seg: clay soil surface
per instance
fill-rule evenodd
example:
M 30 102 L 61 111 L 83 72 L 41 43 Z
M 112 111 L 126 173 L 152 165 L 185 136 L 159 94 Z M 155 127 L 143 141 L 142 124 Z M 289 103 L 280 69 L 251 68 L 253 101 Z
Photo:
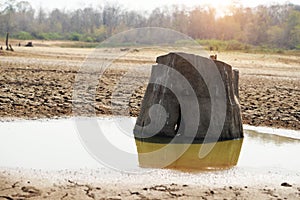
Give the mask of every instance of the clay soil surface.
M 120 48 L 110 49 L 100 49 L 96 51 L 89 49 L 48 47 L 16 48 L 16 52 L 0 52 L 0 119 L 13 119 L 18 118 L 25 119 L 65 117 L 83 115 L 87 116 L 96 115 L 118 115 L 137 116 L 150 74 L 152 64 L 155 64 L 155 58 L 160 55 L 168 53 L 168 49 L 158 49 L 145 48 L 120 50 Z M 240 70 L 240 99 L 244 124 L 260 126 L 276 127 L 299 130 L 300 126 L 300 64 L 299 55 L 234 53 L 219 53 L 219 60 L 223 61 Z M 97 68 L 95 73 L 88 67 L 93 66 L 109 66 L 102 71 Z M 92 80 L 93 75 L 99 77 L 92 83 L 86 80 Z

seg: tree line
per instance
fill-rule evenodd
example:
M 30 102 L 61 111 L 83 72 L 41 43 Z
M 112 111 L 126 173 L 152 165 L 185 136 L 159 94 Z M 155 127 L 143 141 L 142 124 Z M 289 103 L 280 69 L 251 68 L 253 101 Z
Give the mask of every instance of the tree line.
M 265 46 L 273 48 L 300 49 L 300 6 L 291 4 L 266 6 L 262 5 L 254 8 L 245 8 L 238 4 L 231 6 L 222 16 L 218 16 L 216 9 L 208 6 L 200 6 L 189 8 L 174 5 L 169 7 L 157 8 L 147 13 L 142 13 L 138 11 L 124 9 L 121 5 L 111 4 L 107 4 L 97 7 L 90 7 L 80 8 L 76 10 L 68 11 L 64 9 L 55 9 L 48 11 L 42 8 L 34 9 L 29 2 L 16 0 L 7 0 L 5 1 L 0 1 L 0 36 L 4 37 L 8 31 L 14 38 L 19 39 L 66 40 L 93 42 L 101 42 L 112 35 L 132 28 L 149 27 L 160 27 L 169 28 L 184 33 L 195 39 L 206 40 L 220 40 L 227 41 L 229 40 L 257 46 Z

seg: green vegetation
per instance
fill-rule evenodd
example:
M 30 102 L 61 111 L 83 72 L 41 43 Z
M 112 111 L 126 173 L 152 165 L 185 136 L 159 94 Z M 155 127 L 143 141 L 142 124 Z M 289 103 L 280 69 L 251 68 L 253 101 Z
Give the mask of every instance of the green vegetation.
M 0 2 L 0 37 L 4 37 L 8 31 L 15 39 L 25 40 L 37 39 L 46 40 L 67 40 L 85 42 L 91 43 L 91 47 L 117 33 L 134 28 L 145 27 L 156 27 L 169 28 L 185 34 L 197 40 L 202 45 L 220 50 L 261 51 L 272 51 L 279 52 L 283 49 L 288 50 L 300 50 L 300 6 L 289 4 L 282 5 L 260 6 L 253 8 L 246 8 L 239 5 L 233 5 L 225 11 L 226 15 L 221 17 L 216 17 L 216 9 L 205 6 L 188 9 L 184 7 L 174 6 L 154 9 L 150 14 L 142 14 L 137 11 L 132 11 L 124 9 L 119 5 L 107 3 L 100 8 L 86 7 L 71 11 L 56 9 L 46 12 L 42 7 L 35 11 L 29 2 L 18 0 L 6 0 Z M 178 41 L 178 44 L 183 44 L 187 41 Z
M 213 48 L 213 51 L 217 52 L 220 51 L 239 51 L 249 53 L 259 53 L 278 54 L 282 54 L 299 55 L 299 52 L 297 48 L 292 50 L 267 46 L 266 45 L 258 46 L 251 45 L 234 40 L 227 41 L 217 40 L 196 40 L 198 44 L 202 45 L 206 50 L 210 50 L 210 48 Z M 183 44 L 189 44 L 182 41 L 179 42 Z
M 38 34 L 33 33 L 32 35 L 37 39 L 44 40 L 61 40 L 65 38 L 60 34 L 55 32 L 50 32 L 46 33 L 42 32 L 40 33 L 36 33 Z
M 205 46 L 208 51 L 211 46 L 215 51 L 237 51 L 241 50 L 246 51 L 253 48 L 252 46 L 238 41 L 236 40 L 223 41 L 221 40 L 196 40 L 199 44 Z
M 24 31 L 21 31 L 12 36 L 13 37 L 17 39 L 24 40 L 30 40 L 35 38 L 29 33 Z

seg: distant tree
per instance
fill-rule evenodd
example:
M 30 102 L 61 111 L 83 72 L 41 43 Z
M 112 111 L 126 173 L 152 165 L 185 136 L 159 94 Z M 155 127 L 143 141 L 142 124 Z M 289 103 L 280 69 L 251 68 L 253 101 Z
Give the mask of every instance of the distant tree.
M 107 31 L 107 36 L 110 36 L 115 32 L 118 25 L 120 21 L 121 11 L 122 10 L 120 5 L 115 4 L 115 5 L 106 4 L 103 9 L 103 16 L 102 14 L 103 20 L 103 25 L 106 27 Z
M 155 8 L 151 13 L 148 19 L 148 25 L 152 27 L 163 27 L 164 14 L 162 10 L 159 8 Z
M 32 28 L 34 20 L 35 20 L 34 17 L 35 12 L 30 3 L 26 1 L 23 1 L 16 3 L 16 5 L 15 21 L 17 28 L 17 32 L 23 31 L 26 32 L 32 32 Z
M 189 24 L 188 33 L 191 37 L 195 38 L 204 39 L 214 38 L 216 36 L 215 33 L 215 10 L 212 8 L 207 7 L 201 8 L 202 7 L 198 7 L 194 9 L 189 13 Z
M 287 38 L 287 42 L 288 48 L 294 48 L 300 45 L 300 11 L 296 10 L 291 10 L 289 14 L 286 26 Z
M 188 34 L 189 23 L 189 19 L 188 12 L 185 7 L 183 7 L 179 8 L 179 6 L 173 5 L 172 10 L 172 28 L 182 33 Z
M 148 26 L 170 28 L 186 34 L 196 39 L 206 39 L 237 40 L 236 44 L 240 45 L 241 42 L 257 45 L 265 45 L 273 47 L 294 49 L 300 47 L 300 6 L 290 4 L 282 5 L 260 6 L 253 8 L 246 8 L 242 7 L 239 0 L 233 0 L 234 4 L 227 9 L 224 16 L 217 16 L 216 10 L 208 6 L 200 6 L 187 9 L 186 7 L 174 5 L 154 9 L 148 13 L 124 9 L 121 5 L 108 3 L 100 7 L 85 7 L 70 11 L 62 9 L 55 9 L 48 11 L 41 7 L 36 10 L 34 10 L 28 1 L 18 0 L 2 0 L 0 3 L 0 36 L 5 37 L 6 33 L 10 32 L 12 37 L 21 38 L 58 39 L 67 39 L 99 42 L 116 33 L 133 28 L 146 27 Z
M 16 11 L 16 6 L 17 2 L 14 0 L 7 0 L 2 4 L 1 17 L 1 26 L 0 26 L 2 34 L 4 34 L 7 32 L 13 32 L 16 27 L 15 21 L 14 17 L 15 17 L 14 15 Z

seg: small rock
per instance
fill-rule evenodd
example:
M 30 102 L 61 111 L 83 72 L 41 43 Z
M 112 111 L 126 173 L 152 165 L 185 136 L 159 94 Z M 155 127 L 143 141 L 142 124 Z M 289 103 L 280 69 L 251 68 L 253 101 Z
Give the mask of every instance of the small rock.
M 286 182 L 285 182 L 281 184 L 281 186 L 286 187 L 292 187 L 292 185 Z
M 139 50 L 138 49 L 134 49 L 130 52 L 139 52 Z
M 140 193 L 138 192 L 130 192 L 131 195 L 140 195 Z
M 129 51 L 131 49 L 129 48 L 121 48 L 120 51 Z

